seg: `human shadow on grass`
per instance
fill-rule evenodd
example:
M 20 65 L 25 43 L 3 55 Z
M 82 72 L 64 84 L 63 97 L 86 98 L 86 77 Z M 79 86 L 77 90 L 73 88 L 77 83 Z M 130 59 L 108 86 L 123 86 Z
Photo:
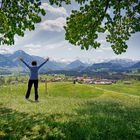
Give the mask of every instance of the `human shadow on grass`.
M 3 139 L 8 140 L 34 139 L 39 140 L 37 139 L 48 140 L 91 140 L 95 139 L 100 140 L 109 140 L 140 139 L 140 133 L 139 129 L 140 123 L 140 108 L 136 107 L 127 108 L 116 102 L 116 103 L 110 101 L 106 102 L 89 101 L 84 104 L 78 109 L 74 110 L 72 114 L 31 114 L 19 112 L 2 106 L 0 108 L 0 139 L 3 140 Z

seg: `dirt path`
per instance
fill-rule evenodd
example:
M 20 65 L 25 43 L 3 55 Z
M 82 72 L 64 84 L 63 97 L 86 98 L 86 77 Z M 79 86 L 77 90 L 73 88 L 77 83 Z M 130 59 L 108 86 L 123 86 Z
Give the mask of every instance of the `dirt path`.
M 95 87 L 94 85 L 94 88 L 108 92 L 112 92 L 118 94 L 129 96 L 134 97 L 140 98 L 140 96 L 127 93 L 122 92 L 118 92 L 106 89 L 101 88 L 99 87 Z M 93 87 L 93 86 L 92 85 L 92 87 Z

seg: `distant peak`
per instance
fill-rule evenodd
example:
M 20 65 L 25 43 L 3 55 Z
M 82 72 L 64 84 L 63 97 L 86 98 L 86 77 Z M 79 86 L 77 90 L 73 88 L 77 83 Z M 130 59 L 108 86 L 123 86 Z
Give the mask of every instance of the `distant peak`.
M 13 53 L 26 53 L 22 50 L 18 50 Z
M 75 62 L 82 62 L 80 60 L 76 59 Z

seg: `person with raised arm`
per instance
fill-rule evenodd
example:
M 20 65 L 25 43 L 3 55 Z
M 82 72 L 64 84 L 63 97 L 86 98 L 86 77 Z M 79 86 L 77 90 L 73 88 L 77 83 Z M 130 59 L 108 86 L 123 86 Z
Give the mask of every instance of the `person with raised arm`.
M 41 67 L 48 61 L 49 61 L 49 58 L 46 58 L 46 59 L 41 65 L 37 66 L 37 61 L 32 61 L 32 66 L 30 66 L 22 59 L 24 58 L 20 58 L 21 61 L 29 68 L 30 72 L 30 77 L 28 83 L 28 87 L 25 98 L 28 99 L 29 99 L 31 89 L 33 84 L 34 84 L 35 97 L 35 101 L 38 101 L 38 96 L 39 98 L 38 93 L 38 72 Z

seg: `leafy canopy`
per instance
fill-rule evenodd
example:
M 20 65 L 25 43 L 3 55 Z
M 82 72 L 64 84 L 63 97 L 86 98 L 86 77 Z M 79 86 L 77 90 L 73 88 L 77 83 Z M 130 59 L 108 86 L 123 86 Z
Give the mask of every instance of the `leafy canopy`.
M 45 15 L 45 10 L 40 8 L 41 2 L 40 0 L 1 0 L 0 7 L 0 44 L 5 44 L 10 45 L 14 44 L 14 37 L 16 34 L 20 36 L 24 36 L 24 33 L 26 29 L 29 29 L 30 31 L 35 29 L 35 23 L 37 23 L 41 22 L 41 17 L 39 14 Z
M 120 54 L 126 51 L 127 47 L 126 41 L 128 40 L 132 34 L 140 31 L 140 0 L 74 0 L 81 5 L 80 10 L 73 10 L 71 15 L 67 19 L 67 23 L 65 27 L 64 27 L 66 32 L 65 35 L 65 39 L 69 41 L 72 44 L 76 45 L 81 46 L 81 49 L 97 48 L 100 47 L 100 43 L 98 41 L 98 37 L 100 33 L 104 33 L 106 36 L 106 41 L 110 43 L 112 48 L 116 54 Z M 40 8 L 41 0 L 2 0 L 2 3 L 0 11 L 0 43 L 5 44 L 14 44 L 14 35 L 16 34 L 20 36 L 24 36 L 25 29 L 34 30 L 34 24 L 42 21 L 41 20 L 40 13 L 45 16 L 45 11 Z M 49 0 L 50 4 L 55 4 L 59 6 L 63 3 L 70 4 L 71 0 Z
M 116 54 L 121 54 L 121 53 L 126 51 L 127 47 L 126 41 L 130 38 L 131 34 L 135 33 L 140 31 L 140 0 L 92 0 L 88 3 L 83 6 L 82 5 L 79 11 L 76 10 L 72 12 L 71 16 L 67 19 L 67 24 L 65 28 L 66 32 L 66 40 L 69 40 L 69 42 L 75 45 L 81 46 L 81 49 L 88 49 L 94 47 L 92 48 L 97 48 L 101 45 L 100 44 L 97 39 L 100 33 L 105 33 L 106 37 L 106 41 L 110 43 L 113 50 Z

